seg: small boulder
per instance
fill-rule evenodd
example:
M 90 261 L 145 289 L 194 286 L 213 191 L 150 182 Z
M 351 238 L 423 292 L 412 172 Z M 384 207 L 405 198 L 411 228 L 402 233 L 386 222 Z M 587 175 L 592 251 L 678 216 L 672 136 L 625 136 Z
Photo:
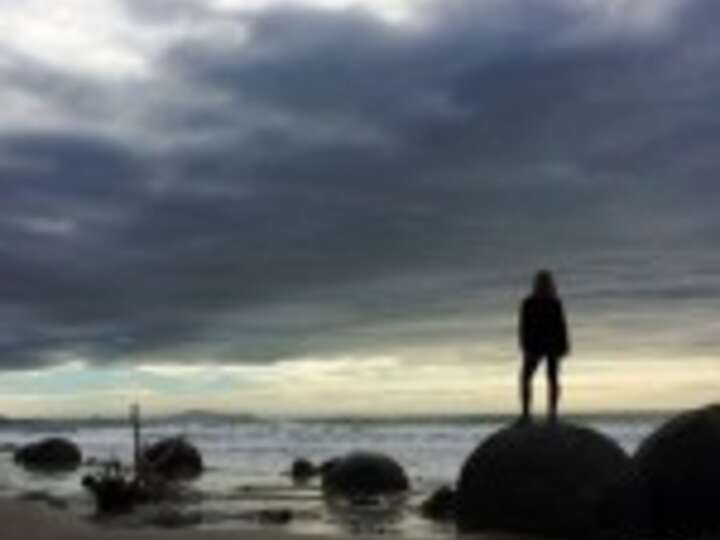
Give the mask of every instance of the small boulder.
M 193 445 L 181 437 L 173 437 L 159 441 L 143 450 L 142 456 L 144 461 L 152 471 L 160 474 L 167 479 L 174 480 L 185 480 L 195 478 L 203 472 L 203 461 L 199 450 Z
M 340 458 L 334 457 L 322 462 L 319 468 L 319 472 L 322 477 L 329 473 L 332 468 L 340 462 Z
M 485 441 L 472 453 L 463 466 L 458 487 L 456 506 L 456 522 L 461 533 L 470 533 L 494 530 L 560 538 L 615 538 L 624 534 L 633 534 L 635 509 L 617 496 L 630 475 L 630 459 L 614 441 L 589 429 L 563 423 L 521 424 L 500 430 Z
M 337 460 L 323 475 L 322 482 L 323 491 L 329 495 L 337 495 L 353 499 L 383 495 L 398 494 L 409 490 L 409 481 L 402 467 L 393 459 L 382 454 L 367 452 L 355 452 Z
M 71 441 L 61 438 L 49 438 L 41 441 L 29 444 L 21 447 L 16 450 L 14 454 L 14 461 L 19 464 L 28 469 L 48 472 L 73 470 L 80 466 L 82 459 L 82 454 L 78 446 Z
M 291 476 L 294 482 L 299 483 L 303 483 L 308 481 L 318 474 L 318 468 L 313 463 L 308 460 L 300 457 L 293 462 L 291 470 Z
M 720 532 L 720 513 L 717 508 L 720 495 L 720 405 L 712 405 L 704 408 L 690 411 L 679 415 L 667 422 L 642 442 L 633 459 L 638 480 L 648 501 L 649 517 L 649 526 L 655 538 L 686 540 L 699 537 L 716 537 Z
M 448 486 L 443 486 L 435 491 L 429 498 L 422 502 L 420 509 L 422 516 L 428 519 L 439 521 L 448 521 L 453 520 L 455 516 L 456 494 L 454 490 Z
M 285 525 L 289 523 L 293 520 L 293 512 L 289 509 L 266 509 L 259 512 L 258 517 L 259 522 L 263 524 L 276 525 Z

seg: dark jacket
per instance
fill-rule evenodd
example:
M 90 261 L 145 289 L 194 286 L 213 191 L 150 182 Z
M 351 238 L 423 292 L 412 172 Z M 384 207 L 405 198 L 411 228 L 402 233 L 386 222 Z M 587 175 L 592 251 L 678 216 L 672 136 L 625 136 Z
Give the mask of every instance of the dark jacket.
M 562 304 L 559 300 L 551 298 L 541 298 L 529 296 L 522 303 L 519 328 L 519 337 L 520 347 L 525 353 L 540 356 L 549 355 L 559 357 L 566 355 L 569 350 L 569 343 L 565 317 Z

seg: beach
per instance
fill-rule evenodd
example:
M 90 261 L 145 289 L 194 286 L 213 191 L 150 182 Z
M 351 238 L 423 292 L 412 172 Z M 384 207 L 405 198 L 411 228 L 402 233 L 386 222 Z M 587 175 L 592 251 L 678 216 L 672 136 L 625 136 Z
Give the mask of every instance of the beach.
M 293 535 L 278 529 L 254 530 L 166 530 L 155 528 L 145 528 L 129 530 L 117 529 L 101 526 L 59 510 L 53 509 L 40 503 L 25 502 L 7 499 L 0 499 L 0 520 L 3 540 L 26 540 L 30 537 L 34 540 L 161 540 L 165 539 L 182 540 L 236 540 L 240 538 L 247 540 L 290 540 L 294 538 L 310 540 L 320 540 L 325 537 L 306 535 Z M 500 533 L 472 536 L 478 540 L 531 540 L 530 537 Z M 353 540 L 362 540 L 363 536 L 353 536 Z M 337 539 L 344 538 L 338 534 Z
M 2 539 L 7 540 L 25 540 L 29 538 L 37 540 L 96 540 L 101 538 L 105 540 L 146 540 L 164 538 L 195 540 L 220 540 L 238 537 L 237 532 L 227 531 L 183 531 L 179 530 L 165 531 L 159 529 L 137 530 L 126 530 L 103 527 L 64 511 L 53 509 L 44 504 L 2 499 L 0 503 L 0 523 L 2 523 Z M 273 532 L 256 532 L 251 535 L 254 540 L 277 538 L 277 534 Z
M 429 521 L 421 515 L 420 505 L 438 486 L 454 485 L 462 463 L 475 446 L 503 426 L 502 420 L 457 418 L 414 420 L 401 419 L 378 421 L 341 420 L 291 421 L 284 420 L 222 421 L 195 418 L 190 421 L 168 420 L 148 423 L 144 430 L 145 440 L 151 441 L 181 433 L 201 450 L 207 467 L 201 477 L 184 485 L 181 499 L 168 504 L 143 506 L 131 514 L 100 523 L 95 522 L 92 496 L 81 487 L 81 477 L 98 469 L 86 461 L 116 458 L 127 464 L 131 455 L 130 434 L 127 424 L 99 425 L 73 422 L 47 425 L 18 424 L 0 429 L 0 445 L 20 444 L 50 436 L 62 436 L 76 441 L 82 449 L 86 463 L 78 470 L 63 474 L 37 475 L 13 464 L 11 451 L 0 452 L 0 494 L 4 523 L 10 524 L 11 536 L 27 538 L 27 527 L 40 528 L 34 538 L 63 538 L 66 526 L 71 539 L 100 534 L 108 538 L 154 538 L 170 534 L 174 538 L 237 538 L 238 533 L 259 539 L 280 536 L 329 539 L 367 536 L 404 539 L 447 540 L 456 536 L 453 524 Z M 399 506 L 382 508 L 337 509 L 325 502 L 318 479 L 296 486 L 287 473 L 294 458 L 305 457 L 317 463 L 359 449 L 378 451 L 397 459 L 406 471 L 412 487 Z M 619 442 L 629 453 L 658 422 L 657 418 L 597 417 L 590 423 Z M 290 511 L 293 519 L 281 525 L 264 522 L 260 517 L 262 511 Z

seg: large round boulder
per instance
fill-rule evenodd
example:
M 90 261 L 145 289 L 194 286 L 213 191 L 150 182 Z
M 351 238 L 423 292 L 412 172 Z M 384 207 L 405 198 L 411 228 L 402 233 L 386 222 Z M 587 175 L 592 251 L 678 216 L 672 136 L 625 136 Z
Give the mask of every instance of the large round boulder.
M 77 445 L 69 440 L 61 438 L 50 438 L 28 444 L 17 449 L 14 454 L 14 461 L 26 468 L 36 470 L 49 472 L 73 470 L 80 466 L 82 459 L 82 455 L 81 451 Z
M 145 463 L 153 472 L 161 474 L 165 478 L 173 480 L 180 480 L 191 479 L 201 474 L 204 468 L 202 456 L 197 448 L 182 437 L 172 437 L 158 441 L 144 450 L 142 456 Z
M 624 491 L 630 472 L 630 460 L 620 446 L 612 440 L 590 429 L 564 423 L 530 424 L 517 425 L 500 430 L 485 441 L 469 456 L 462 469 L 456 498 L 456 521 L 460 532 L 502 531 L 531 534 L 556 538 L 613 538 L 618 533 L 630 533 L 638 509 L 633 507 L 634 500 Z
M 354 498 L 372 496 L 399 494 L 409 489 L 409 481 L 402 467 L 393 459 L 382 454 L 369 452 L 355 452 L 333 461 L 332 465 L 327 467 L 323 471 L 322 483 L 323 491 L 327 494 Z
M 649 522 L 654 537 L 661 538 L 674 538 L 686 540 L 699 537 L 717 537 L 720 533 L 720 513 L 718 503 L 720 499 L 720 405 L 713 405 L 704 408 L 683 413 L 670 420 L 654 432 L 641 444 L 633 458 L 638 479 L 643 488 L 649 504 Z

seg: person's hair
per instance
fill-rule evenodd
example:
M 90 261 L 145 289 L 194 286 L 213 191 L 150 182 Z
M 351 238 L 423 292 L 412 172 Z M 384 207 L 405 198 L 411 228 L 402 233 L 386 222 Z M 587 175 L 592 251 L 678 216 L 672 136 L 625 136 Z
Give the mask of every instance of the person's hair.
M 541 270 L 536 273 L 533 285 L 532 296 L 538 298 L 550 298 L 554 299 L 558 297 L 557 288 L 551 272 L 547 270 Z

